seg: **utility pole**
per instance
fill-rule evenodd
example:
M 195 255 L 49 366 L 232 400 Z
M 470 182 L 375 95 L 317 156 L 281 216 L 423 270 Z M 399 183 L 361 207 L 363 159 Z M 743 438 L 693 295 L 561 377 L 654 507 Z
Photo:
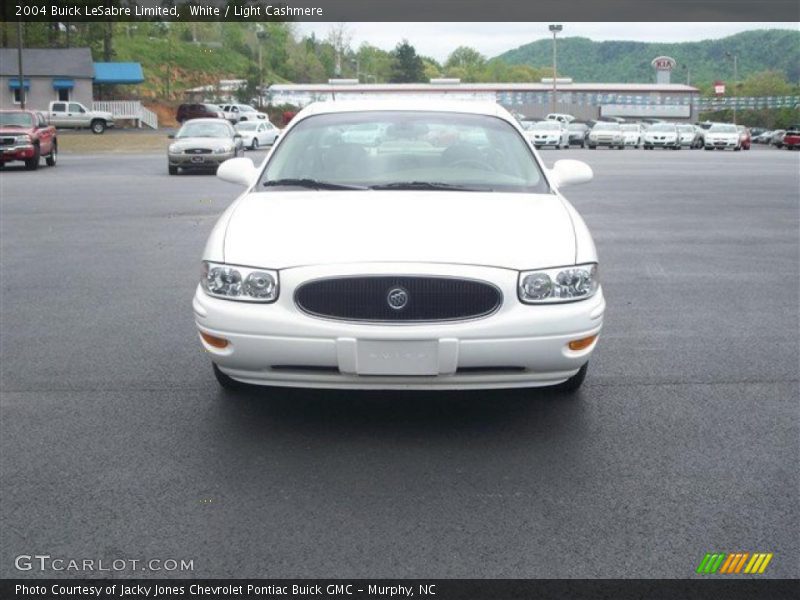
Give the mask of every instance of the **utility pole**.
M 732 98 L 733 104 L 733 123 L 737 124 L 736 94 L 738 78 L 738 55 L 726 52 L 726 56 L 733 59 L 733 92 L 734 94 Z
M 17 22 L 17 35 L 18 57 L 18 79 L 20 98 L 20 108 L 24 110 L 25 108 L 25 90 L 24 83 L 23 60 L 22 56 L 23 52 L 22 23 L 20 19 Z
M 555 113 L 556 111 L 557 76 L 557 61 L 556 38 L 557 34 L 563 30 L 563 26 L 560 24 L 550 24 L 549 29 L 553 35 L 553 82 L 552 112 Z
M 256 32 L 257 44 L 258 44 L 259 70 L 258 99 L 259 108 L 261 108 L 263 104 L 263 88 L 264 90 L 263 81 L 263 60 L 262 56 L 263 46 L 263 42 L 268 36 L 268 32 L 263 27 L 259 26 Z

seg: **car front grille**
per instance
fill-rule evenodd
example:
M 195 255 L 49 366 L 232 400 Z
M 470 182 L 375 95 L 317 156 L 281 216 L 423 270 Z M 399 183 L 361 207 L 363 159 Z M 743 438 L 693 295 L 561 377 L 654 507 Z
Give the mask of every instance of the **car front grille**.
M 4 137 L 0 138 L 0 146 L 13 146 L 15 141 L 15 137 Z
M 490 283 L 469 279 L 429 276 L 355 276 L 314 280 L 301 285 L 295 292 L 295 302 L 301 310 L 315 316 L 345 320 L 385 322 L 414 322 L 463 320 L 485 316 L 495 311 L 502 304 L 502 294 L 499 289 Z
M 185 155 L 186 154 L 209 154 L 213 151 L 212 150 L 207 148 L 189 148 L 184 150 Z

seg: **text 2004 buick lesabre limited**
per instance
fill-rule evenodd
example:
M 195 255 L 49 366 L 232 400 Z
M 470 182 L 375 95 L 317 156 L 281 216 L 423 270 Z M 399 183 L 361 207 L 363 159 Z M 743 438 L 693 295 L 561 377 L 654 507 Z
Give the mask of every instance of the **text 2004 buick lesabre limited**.
M 248 190 L 224 212 L 211 234 L 204 252 L 202 277 L 192 304 L 203 347 L 210 353 L 219 383 L 233 389 L 242 383 L 285 386 L 347 388 L 455 389 L 552 386 L 572 391 L 581 386 L 602 325 L 605 304 L 598 278 L 596 249 L 585 223 L 557 188 L 591 179 L 592 169 L 577 160 L 559 160 L 550 171 L 544 167 L 511 114 L 495 104 L 425 103 L 348 104 L 338 102 L 311 105 L 297 115 L 260 169 L 243 157 L 224 162 L 217 171 L 221 179 L 246 185 Z M 366 129 L 380 133 L 370 136 L 359 135 Z

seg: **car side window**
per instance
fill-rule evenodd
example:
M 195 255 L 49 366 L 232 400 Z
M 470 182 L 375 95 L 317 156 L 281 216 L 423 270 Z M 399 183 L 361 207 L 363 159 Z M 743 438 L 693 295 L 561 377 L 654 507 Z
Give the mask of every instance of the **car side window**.
M 84 111 L 82 107 L 79 104 L 75 103 L 70 103 L 69 106 L 69 111 L 72 112 L 83 113 Z
M 64 103 L 54 103 L 53 106 L 52 110 L 55 112 L 66 112 L 66 104 Z

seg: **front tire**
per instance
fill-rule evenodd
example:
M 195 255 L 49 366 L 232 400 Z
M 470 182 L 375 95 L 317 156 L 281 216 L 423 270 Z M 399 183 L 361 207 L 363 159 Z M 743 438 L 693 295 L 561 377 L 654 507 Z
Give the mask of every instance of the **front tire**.
M 46 158 L 46 164 L 51 167 L 55 167 L 57 162 L 57 144 L 54 143 L 50 154 Z
M 106 123 L 102 120 L 99 119 L 92 121 L 91 126 L 90 124 L 91 129 L 94 134 L 103 134 L 106 128 Z
M 572 394 L 578 391 L 585 379 L 588 369 L 588 361 L 579 370 L 574 376 L 562 383 L 554 386 L 550 389 L 559 393 L 566 394 Z
M 259 148 L 259 144 L 258 139 L 254 137 L 252 142 L 251 145 L 251 150 L 256 150 Z
M 34 156 L 30 158 L 25 160 L 25 170 L 36 170 L 39 168 L 40 158 L 40 149 L 38 145 L 34 147 Z

